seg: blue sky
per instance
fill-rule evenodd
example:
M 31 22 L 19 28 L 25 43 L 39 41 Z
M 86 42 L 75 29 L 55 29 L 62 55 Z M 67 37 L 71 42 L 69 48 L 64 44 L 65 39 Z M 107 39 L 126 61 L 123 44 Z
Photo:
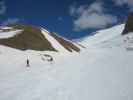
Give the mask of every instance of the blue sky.
M 0 3 L 0 23 L 5 25 L 6 24 L 10 23 L 19 22 L 31 24 L 39 26 L 42 26 L 47 29 L 53 32 L 55 32 L 70 39 L 74 38 L 78 38 L 89 34 L 94 31 L 108 27 L 121 23 L 126 20 L 126 18 L 128 14 L 129 11 L 130 13 L 133 9 L 133 0 L 1 0 Z

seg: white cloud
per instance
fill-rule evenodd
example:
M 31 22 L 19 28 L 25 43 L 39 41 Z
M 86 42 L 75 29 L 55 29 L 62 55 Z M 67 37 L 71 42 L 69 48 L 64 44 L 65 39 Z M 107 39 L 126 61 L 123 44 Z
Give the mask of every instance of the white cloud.
M 20 19 L 16 18 L 8 18 L 7 20 L 2 23 L 2 25 L 5 25 L 12 24 L 16 23 L 20 21 Z
M 130 11 L 133 11 L 133 0 L 113 0 L 113 1 L 117 6 L 121 6 L 126 5 L 128 6 Z
M 69 11 L 71 16 L 75 15 L 76 11 L 76 9 L 75 5 L 71 5 L 73 6 L 70 6 L 70 11 Z
M 89 15 L 82 15 L 81 17 L 74 21 L 74 24 L 75 28 L 74 29 L 78 31 L 79 30 L 90 28 L 105 28 L 107 25 L 112 24 L 117 22 L 117 18 L 114 16 L 106 14 L 101 14 L 93 13 Z
M 104 13 L 106 9 L 103 7 L 103 3 L 101 2 L 95 2 L 90 5 L 88 7 L 87 5 L 83 5 L 79 7 L 74 6 L 72 7 L 71 5 L 70 10 L 70 14 L 75 17 L 76 17 L 74 21 L 73 20 L 74 25 L 74 29 L 78 31 L 81 30 L 91 28 L 103 28 L 109 25 L 110 24 L 116 23 L 117 21 L 117 17 L 106 13 Z
M 7 8 L 4 1 L 1 1 L 0 4 L 0 15 L 4 14 L 5 13 Z

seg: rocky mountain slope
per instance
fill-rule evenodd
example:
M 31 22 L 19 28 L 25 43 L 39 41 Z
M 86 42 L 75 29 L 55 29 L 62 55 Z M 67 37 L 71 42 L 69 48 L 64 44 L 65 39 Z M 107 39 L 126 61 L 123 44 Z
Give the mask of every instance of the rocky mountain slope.
M 60 51 L 59 48 L 58 49 L 54 47 L 55 45 L 54 43 L 53 46 L 50 39 L 54 40 L 58 46 L 57 47 L 61 47 L 64 51 L 68 51 L 70 52 L 74 51 L 79 52 L 80 50 L 80 48 L 70 41 L 68 41 L 68 40 L 61 37 L 56 34 L 56 35 L 53 33 L 51 33 L 44 29 L 39 27 L 31 26 L 33 25 L 19 24 L 13 24 L 15 25 L 11 25 L 7 27 L 1 27 L 0 30 L 0 44 L 14 48 L 22 50 L 30 50 L 28 49 L 32 50 L 47 51 Z M 12 34 L 14 35 L 7 37 L 3 37 L 2 39 L 2 35 L 7 35 L 5 36 L 11 35 Z M 49 39 L 47 38 L 50 37 Z

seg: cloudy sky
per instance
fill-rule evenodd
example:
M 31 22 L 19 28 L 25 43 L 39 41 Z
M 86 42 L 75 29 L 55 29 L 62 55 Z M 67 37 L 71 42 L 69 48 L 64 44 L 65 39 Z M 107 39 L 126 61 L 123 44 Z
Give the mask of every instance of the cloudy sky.
M 78 38 L 87 35 L 92 32 L 101 29 L 109 27 L 118 24 L 123 23 L 126 19 L 129 12 L 133 11 L 133 0 L 0 0 L 0 23 L 1 25 L 5 25 L 9 23 L 16 23 L 14 22 L 26 23 L 44 27 L 50 31 L 59 33 L 61 35 L 71 39 L 72 38 Z

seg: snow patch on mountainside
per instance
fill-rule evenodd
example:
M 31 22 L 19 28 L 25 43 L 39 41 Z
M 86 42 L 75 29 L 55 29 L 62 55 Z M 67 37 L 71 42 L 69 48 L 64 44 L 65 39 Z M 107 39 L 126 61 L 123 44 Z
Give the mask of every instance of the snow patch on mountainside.
M 6 32 L 2 32 L 1 30 L 0 35 L 0 39 L 10 38 L 13 37 L 18 34 L 22 32 L 24 30 L 14 30 L 12 31 Z
M 6 26 L 5 26 L 1 26 L 0 29 L 5 30 L 10 30 L 14 28 Z
M 63 53 L 64 52 L 68 52 L 55 38 L 51 36 L 49 32 L 42 28 L 41 30 L 43 34 L 46 38 L 56 50 Z

